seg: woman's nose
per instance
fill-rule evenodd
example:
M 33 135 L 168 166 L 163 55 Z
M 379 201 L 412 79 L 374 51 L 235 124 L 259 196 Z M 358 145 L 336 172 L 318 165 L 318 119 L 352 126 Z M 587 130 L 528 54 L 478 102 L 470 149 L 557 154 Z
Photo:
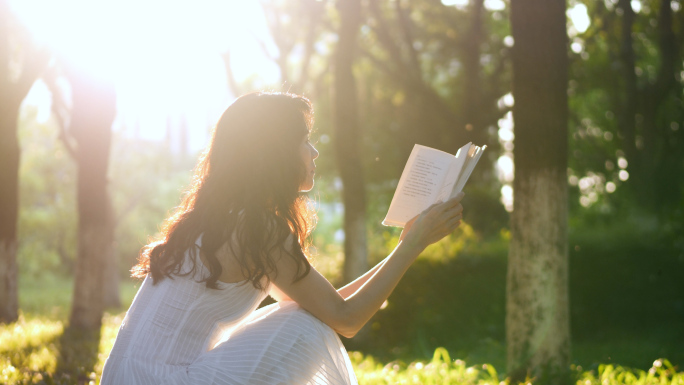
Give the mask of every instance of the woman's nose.
M 312 145 L 311 147 L 312 153 L 312 159 L 316 159 L 319 155 L 319 153 L 317 149 Z

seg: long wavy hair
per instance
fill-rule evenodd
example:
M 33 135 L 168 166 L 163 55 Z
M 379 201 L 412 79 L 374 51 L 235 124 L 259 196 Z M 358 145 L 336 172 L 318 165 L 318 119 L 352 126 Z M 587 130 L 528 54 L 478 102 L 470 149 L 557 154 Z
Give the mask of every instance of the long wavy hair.
M 176 210 L 163 224 L 159 238 L 142 249 L 137 265 L 131 270 L 134 277 L 143 278 L 150 273 L 154 284 L 167 277 L 192 274 L 197 268 L 198 258 L 193 254 L 191 271 L 183 273 L 181 269 L 187 249 L 196 254 L 195 242 L 202 235 L 201 252 L 207 262 L 209 274 L 203 281 L 210 288 L 218 288 L 217 281 L 223 271 L 215 253 L 227 242 L 238 262 L 243 276 L 257 289 L 264 290 L 263 277 L 274 277 L 277 272 L 273 256 L 278 249 L 297 263 L 296 282 L 310 272 L 310 265 L 307 258 L 308 238 L 315 224 L 315 214 L 307 198 L 298 191 L 306 176 L 306 166 L 301 159 L 300 150 L 301 141 L 310 134 L 313 122 L 313 111 L 310 101 L 304 97 L 292 94 L 259 92 L 245 95 L 239 98 L 224 112 L 213 131 L 211 142 L 200 158 L 190 186 Z M 289 238 L 293 244 L 286 244 Z

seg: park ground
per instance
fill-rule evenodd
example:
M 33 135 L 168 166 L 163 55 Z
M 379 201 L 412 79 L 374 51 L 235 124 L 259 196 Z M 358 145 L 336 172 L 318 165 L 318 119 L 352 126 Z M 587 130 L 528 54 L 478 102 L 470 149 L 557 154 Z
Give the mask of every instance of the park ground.
M 507 383 L 505 372 L 505 293 L 506 247 L 504 240 L 477 243 L 468 241 L 459 245 L 458 257 L 443 257 L 454 249 L 434 247 L 427 256 L 418 260 L 383 309 L 371 321 L 363 342 L 346 341 L 360 384 L 488 384 Z M 684 270 L 684 256 L 669 244 L 652 236 L 638 237 L 613 232 L 609 238 L 592 233 L 572 236 L 570 242 L 573 355 L 571 370 L 577 384 L 684 384 L 684 281 L 680 279 Z M 0 384 L 97 384 L 105 360 L 112 346 L 120 323 L 140 283 L 129 279 L 122 283 L 122 308 L 108 310 L 100 333 L 85 334 L 72 332 L 65 328 L 73 282 L 64 276 L 47 275 L 40 277 L 21 276 L 20 285 L 21 318 L 18 322 L 0 327 Z

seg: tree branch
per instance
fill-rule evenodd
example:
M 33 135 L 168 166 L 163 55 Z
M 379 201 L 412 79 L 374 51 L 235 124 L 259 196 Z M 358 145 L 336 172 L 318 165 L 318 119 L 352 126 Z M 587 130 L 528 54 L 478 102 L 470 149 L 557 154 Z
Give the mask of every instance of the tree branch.
M 234 77 L 234 73 L 231 66 L 230 59 L 230 53 L 231 52 L 227 51 L 223 53 L 222 52 L 221 56 L 223 60 L 226 73 L 227 80 L 229 88 L 234 95 L 234 96 L 238 96 L 242 95 L 242 91 L 240 86 Z
M 414 40 L 412 32 L 413 28 L 412 22 L 410 18 L 410 11 L 408 15 L 403 8 L 400 0 L 394 2 L 398 20 L 398 23 L 401 30 L 405 45 L 409 54 L 409 60 L 413 69 L 416 73 L 420 73 L 421 70 L 417 52 L 413 44 L 413 40 Z
M 391 36 L 389 29 L 381 11 L 377 0 L 369 0 L 369 8 L 376 22 L 376 25 L 371 27 L 377 36 L 380 43 L 387 51 L 395 64 L 399 66 L 402 71 L 408 71 L 399 47 L 395 44 L 394 40 Z
M 310 64 L 314 51 L 314 47 L 316 36 L 316 31 L 320 21 L 323 8 L 322 7 L 322 3 L 315 1 L 310 1 L 304 5 L 308 13 L 306 34 L 304 44 L 304 54 L 300 71 L 300 74 L 294 86 L 297 92 L 303 92 L 307 82 L 310 78 L 308 75 Z
M 48 88 L 52 95 L 52 111 L 57 121 L 57 125 L 59 129 L 58 138 L 63 144 L 68 153 L 74 160 L 77 159 L 77 144 L 72 140 L 67 132 L 69 121 L 70 108 L 65 100 L 64 92 L 57 82 L 57 67 L 54 66 L 44 73 L 43 80 Z

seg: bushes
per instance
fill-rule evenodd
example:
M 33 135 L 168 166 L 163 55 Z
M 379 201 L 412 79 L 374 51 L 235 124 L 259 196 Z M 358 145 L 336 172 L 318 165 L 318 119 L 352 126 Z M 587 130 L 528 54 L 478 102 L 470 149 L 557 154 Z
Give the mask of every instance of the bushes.
M 656 357 L 668 357 L 674 364 L 684 364 L 684 273 L 684 261 L 672 240 L 655 232 L 635 232 L 631 225 L 617 226 L 611 228 L 574 231 L 570 238 L 570 284 L 572 337 L 575 362 L 586 366 L 599 362 L 612 362 L 635 367 L 647 367 Z M 456 256 L 449 258 L 433 258 L 429 255 L 420 258 L 408 272 L 388 301 L 387 307 L 370 320 L 371 329 L 366 340 L 348 344 L 388 361 L 399 357 L 406 360 L 427 359 L 437 347 L 442 346 L 464 359 L 492 363 L 498 367 L 505 363 L 505 289 L 507 254 L 505 238 L 480 244 L 471 239 Z

